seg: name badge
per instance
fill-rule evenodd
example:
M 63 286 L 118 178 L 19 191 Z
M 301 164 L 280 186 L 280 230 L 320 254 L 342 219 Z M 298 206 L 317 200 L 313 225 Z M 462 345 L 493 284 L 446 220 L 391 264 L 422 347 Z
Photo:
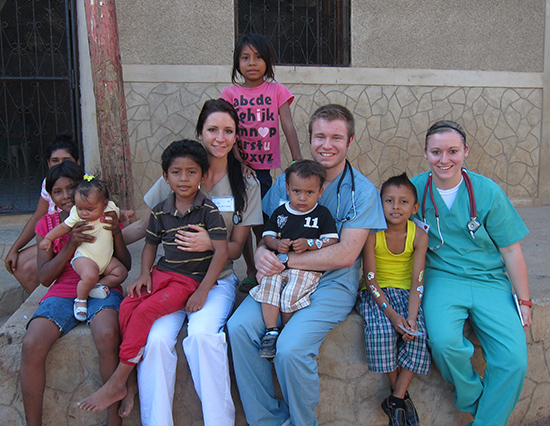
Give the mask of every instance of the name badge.
M 217 207 L 220 212 L 234 212 L 235 208 L 235 206 L 234 197 L 218 197 L 210 199 L 212 200 L 212 201 Z
M 430 225 L 425 222 L 424 222 L 417 218 L 413 218 L 413 222 L 419 227 L 423 229 L 426 233 L 428 233 L 430 228 Z

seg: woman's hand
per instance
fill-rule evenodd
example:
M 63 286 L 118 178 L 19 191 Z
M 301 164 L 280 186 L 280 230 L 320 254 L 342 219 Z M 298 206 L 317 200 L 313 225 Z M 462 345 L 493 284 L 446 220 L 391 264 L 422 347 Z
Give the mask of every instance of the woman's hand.
M 524 329 L 532 325 L 531 308 L 528 306 L 524 305 L 520 305 L 520 309 L 522 316 L 524 325 Z
M 213 249 L 212 242 L 206 229 L 197 225 L 189 225 L 189 228 L 197 232 L 183 231 L 178 231 L 176 235 L 175 241 L 179 250 L 190 252 L 197 252 L 212 251 Z
M 129 210 L 121 209 L 120 212 L 120 217 L 121 217 L 123 222 L 129 221 L 129 220 L 135 216 L 135 214 L 134 210 Z
M 256 172 L 255 170 L 244 164 L 241 164 L 243 177 L 248 178 L 249 178 L 252 176 L 256 178 L 257 177 Z
M 5 266 L 8 272 L 13 275 L 17 268 L 17 263 L 19 254 L 18 250 L 13 250 L 13 252 L 10 248 L 10 250 L 5 258 Z
M 71 238 L 67 244 L 69 244 L 76 248 L 81 244 L 85 242 L 89 243 L 93 243 L 96 238 L 89 234 L 85 233 L 85 231 L 93 230 L 93 226 L 88 225 L 86 221 L 82 221 L 76 223 L 69 234 Z
M 103 227 L 105 229 L 112 232 L 114 236 L 115 235 L 121 233 L 120 224 L 119 226 L 120 221 L 118 216 L 117 216 L 116 212 L 112 211 L 104 213 L 106 214 L 102 217 L 100 221 L 105 224 Z

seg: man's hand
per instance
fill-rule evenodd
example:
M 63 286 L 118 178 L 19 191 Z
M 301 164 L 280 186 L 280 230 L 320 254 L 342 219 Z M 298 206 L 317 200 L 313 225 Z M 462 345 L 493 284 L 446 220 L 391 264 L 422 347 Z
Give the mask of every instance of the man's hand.
M 281 272 L 285 269 L 284 265 L 277 257 L 273 252 L 269 250 L 261 243 L 254 255 L 255 263 L 257 271 L 256 277 L 259 283 L 263 277 L 273 275 Z

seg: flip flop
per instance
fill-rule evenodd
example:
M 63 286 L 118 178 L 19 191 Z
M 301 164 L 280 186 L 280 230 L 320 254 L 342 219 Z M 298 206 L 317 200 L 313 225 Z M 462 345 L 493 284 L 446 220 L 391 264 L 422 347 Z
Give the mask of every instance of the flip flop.
M 74 317 L 79 321 L 86 321 L 87 319 L 87 301 L 88 300 L 75 298 L 74 300 L 73 311 Z M 75 305 L 78 303 L 86 303 L 86 306 L 79 306 Z
M 110 291 L 108 287 L 100 284 L 99 282 L 95 287 L 91 289 L 88 296 L 92 298 L 100 299 L 104 299 L 105 298 L 110 294 Z
M 253 288 L 258 285 L 256 278 L 250 278 L 246 277 L 248 278 L 243 279 L 241 283 L 239 284 L 238 289 L 240 291 L 244 293 L 249 293 L 249 291 Z

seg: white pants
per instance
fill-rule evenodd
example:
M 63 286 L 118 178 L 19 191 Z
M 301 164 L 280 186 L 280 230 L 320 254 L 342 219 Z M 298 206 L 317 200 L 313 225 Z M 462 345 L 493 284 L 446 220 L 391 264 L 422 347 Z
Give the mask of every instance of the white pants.
M 149 334 L 142 362 L 138 364 L 138 379 L 142 426 L 173 426 L 172 410 L 176 376 L 177 356 L 175 348 L 177 337 L 187 315 L 188 318 L 188 335 L 183 341 L 183 347 L 193 379 L 195 389 L 201 401 L 204 422 L 204 426 L 233 426 L 235 421 L 235 411 L 231 393 L 226 337 L 223 328 L 232 310 L 235 300 L 237 277 L 232 275 L 225 279 L 218 280 L 216 285 L 210 290 L 204 307 L 199 311 L 188 314 L 183 310 L 167 315 L 156 320 Z

